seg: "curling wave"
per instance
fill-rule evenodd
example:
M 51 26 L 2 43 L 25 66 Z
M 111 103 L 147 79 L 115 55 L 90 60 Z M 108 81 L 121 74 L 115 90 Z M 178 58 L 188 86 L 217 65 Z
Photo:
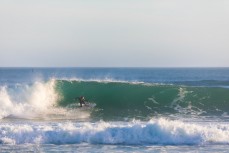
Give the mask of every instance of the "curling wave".
M 176 85 L 156 84 L 135 83 L 123 82 L 79 81 L 57 80 L 56 85 L 56 90 L 62 98 L 59 100 L 58 104 L 61 106 L 66 106 L 70 104 L 75 103 L 75 97 L 83 95 L 90 101 L 96 103 L 97 110 L 91 113 L 93 117 L 101 117 L 109 119 L 116 117 L 134 117 L 141 118 L 150 117 L 156 115 L 170 114 L 195 115 L 220 115 L 229 113 L 229 105 L 226 104 L 229 102 L 229 91 L 227 88 L 215 87 L 196 87 Z
M 226 104 L 229 102 L 229 89 L 218 87 L 196 87 L 167 84 L 149 84 L 137 82 L 132 83 L 128 82 L 102 81 L 89 81 L 67 80 L 58 80 L 52 79 L 46 82 L 35 82 L 32 84 L 27 85 L 18 84 L 12 87 L 2 86 L 0 88 L 0 119 L 12 117 L 23 118 L 46 118 L 50 117 L 68 119 L 78 119 L 82 118 L 111 120 L 115 119 L 122 120 L 126 118 L 147 119 L 147 120 L 153 116 L 166 116 L 169 114 L 187 115 L 198 116 L 220 116 L 229 114 L 229 105 Z M 95 107 L 90 109 L 81 109 L 78 105 L 77 97 L 84 95 L 88 102 L 93 103 Z

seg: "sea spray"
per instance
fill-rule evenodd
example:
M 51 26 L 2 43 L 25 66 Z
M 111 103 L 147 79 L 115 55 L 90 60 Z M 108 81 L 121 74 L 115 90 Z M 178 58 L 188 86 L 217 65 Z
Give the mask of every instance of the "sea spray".
M 1 103 L 0 108 L 0 118 L 2 118 L 6 116 L 7 116 L 12 113 L 12 111 L 13 107 L 14 107 L 12 102 L 11 101 L 10 97 L 7 92 L 6 86 L 4 86 L 0 88 L 0 105 Z
M 27 98 L 27 102 L 33 106 L 37 109 L 39 110 L 43 110 L 45 111 L 49 108 L 56 104 L 57 101 L 59 97 L 55 90 L 55 80 L 53 79 L 52 78 L 49 82 L 45 83 L 40 82 L 36 82 L 32 87 L 28 89 L 28 94 L 29 94 Z
M 28 118 L 35 115 L 42 114 L 48 111 L 49 111 L 49 109 L 55 105 L 58 99 L 58 95 L 55 91 L 55 80 L 51 80 L 45 83 L 43 82 L 36 82 L 32 85 L 30 86 L 26 85 L 22 85 L 19 87 L 15 87 L 15 89 L 9 89 L 9 88 L 5 86 L 1 87 L 0 92 L 0 100 L 1 104 L 0 109 L 0 118 L 3 118 L 9 116 L 14 116 L 19 117 Z

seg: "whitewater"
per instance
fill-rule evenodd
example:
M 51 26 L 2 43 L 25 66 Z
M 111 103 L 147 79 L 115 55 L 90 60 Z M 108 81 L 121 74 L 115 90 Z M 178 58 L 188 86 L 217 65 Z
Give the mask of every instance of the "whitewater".
M 0 68 L 0 152 L 48 152 L 52 151 L 63 152 L 166 152 L 179 152 L 183 151 L 188 152 L 223 152 L 228 151 L 229 139 L 229 87 L 229 68 L 223 68 L 107 68 Z M 79 102 L 76 98 L 84 95 L 88 103 L 93 104 L 92 107 L 79 107 Z

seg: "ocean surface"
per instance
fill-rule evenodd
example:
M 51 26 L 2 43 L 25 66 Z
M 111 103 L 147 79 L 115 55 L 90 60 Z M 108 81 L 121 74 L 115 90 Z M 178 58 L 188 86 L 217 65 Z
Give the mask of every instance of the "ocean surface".
M 229 152 L 229 68 L 0 68 L 0 152 L 112 152 L 218 152 Z M 84 96 L 87 102 L 87 106 L 80 107 L 78 99 L 79 96 Z

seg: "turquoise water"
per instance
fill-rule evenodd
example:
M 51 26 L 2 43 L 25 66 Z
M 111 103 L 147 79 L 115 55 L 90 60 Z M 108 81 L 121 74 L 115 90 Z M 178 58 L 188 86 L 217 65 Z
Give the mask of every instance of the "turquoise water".
M 199 87 L 195 86 L 158 84 L 152 83 L 148 83 L 110 82 L 84 81 L 76 81 L 56 80 L 56 90 L 61 97 L 58 102 L 58 105 L 65 107 L 70 105 L 76 103 L 75 97 L 77 96 L 84 95 L 90 101 L 96 104 L 96 109 L 92 110 L 91 114 L 91 118 L 95 119 L 96 118 L 110 120 L 114 119 L 121 120 L 124 118 L 133 118 L 146 119 L 152 116 L 168 114 L 187 115 L 192 114 L 200 117 L 207 116 L 220 116 L 229 113 L 229 105 L 226 104 L 229 100 L 229 93 L 227 88 L 203 86 Z
M 54 151 L 59 152 L 179 152 L 183 151 L 188 152 L 227 152 L 229 141 L 229 104 L 229 68 L 0 68 L 0 152 L 50 152 Z M 90 106 L 81 108 L 77 99 L 80 95 L 85 97 Z

